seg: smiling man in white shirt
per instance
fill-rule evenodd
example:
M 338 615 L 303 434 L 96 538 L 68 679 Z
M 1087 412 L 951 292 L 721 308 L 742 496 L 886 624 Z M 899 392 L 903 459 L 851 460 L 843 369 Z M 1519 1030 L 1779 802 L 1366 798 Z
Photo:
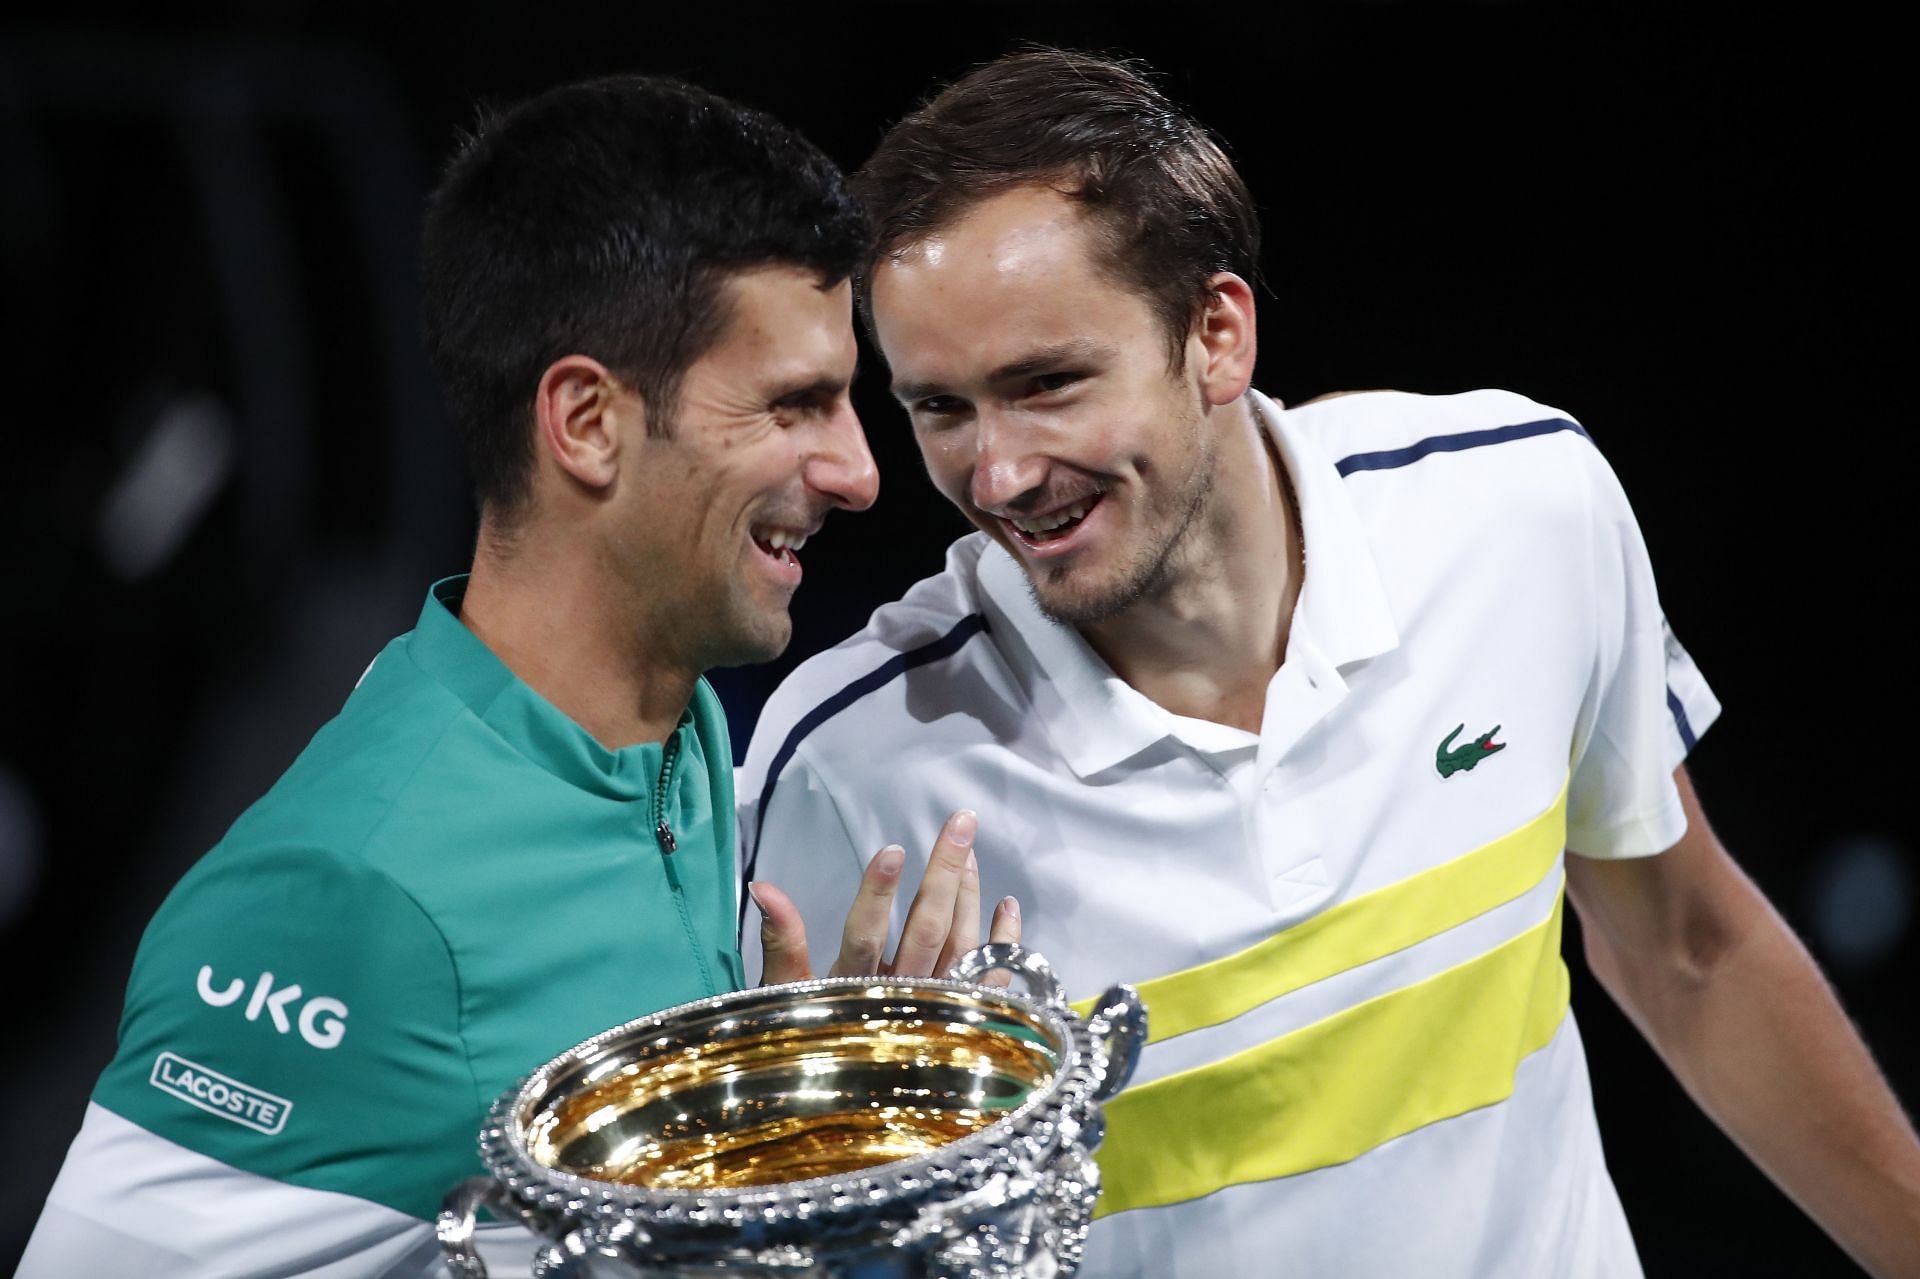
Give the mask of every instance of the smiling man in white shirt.
M 883 832 L 933 832 L 956 803 L 975 806 L 995 838 L 979 852 L 985 891 L 1020 897 L 1028 941 L 1083 991 L 1132 980 L 1147 998 L 1152 1034 L 1134 1085 L 1113 1103 L 1088 1275 L 1605 1276 L 1639 1273 L 1639 1261 L 1602 1154 L 1560 943 L 1565 897 L 1581 912 L 1590 965 L 1709 1113 L 1851 1253 L 1880 1275 L 1920 1273 L 1920 1153 L 1909 1125 L 1805 951 L 1713 837 L 1681 765 L 1719 706 L 1664 620 L 1646 551 L 1624 494 L 1584 429 L 1567 414 L 1499 390 L 1444 397 L 1363 392 L 1287 410 L 1253 390 L 1258 225 L 1244 185 L 1217 146 L 1126 65 L 1037 51 L 982 67 L 895 128 L 855 180 L 879 232 L 862 299 L 935 486 L 981 530 L 952 547 L 945 569 L 787 680 L 762 716 L 740 784 L 745 873 L 795 885 L 801 914 L 827 921 Z

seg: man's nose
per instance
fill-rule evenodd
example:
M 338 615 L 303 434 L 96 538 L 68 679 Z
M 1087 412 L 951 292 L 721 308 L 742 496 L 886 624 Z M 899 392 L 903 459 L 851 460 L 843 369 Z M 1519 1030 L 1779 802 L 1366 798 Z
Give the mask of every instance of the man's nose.
M 1024 495 L 1043 486 L 1046 476 L 1045 460 L 1031 447 L 1030 435 L 1005 416 L 988 407 L 981 410 L 975 425 L 975 455 L 970 488 L 971 501 L 976 508 L 995 513 L 1006 513 Z
M 877 496 L 879 478 L 861 422 L 850 403 L 843 403 L 824 425 L 822 438 L 807 460 L 804 474 L 808 486 L 829 498 L 836 506 L 855 511 L 870 508 Z

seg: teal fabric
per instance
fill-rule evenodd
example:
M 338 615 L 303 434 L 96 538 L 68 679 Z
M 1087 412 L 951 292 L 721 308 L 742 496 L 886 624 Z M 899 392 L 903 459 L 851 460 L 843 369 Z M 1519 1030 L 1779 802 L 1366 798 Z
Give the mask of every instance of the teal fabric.
M 436 584 L 414 631 L 388 644 L 334 720 L 168 897 L 144 936 L 130 981 L 117 1054 L 97 1085 L 95 1101 L 147 1130 L 235 1167 L 292 1184 L 356 1195 L 429 1220 L 447 1188 L 480 1170 L 474 1142 L 487 1106 L 520 1077 L 583 1038 L 657 1009 L 744 985 L 734 934 L 732 757 L 720 704 L 703 679 L 679 726 L 665 791 L 659 743 L 608 751 L 509 672 L 457 619 L 462 578 Z M 664 853 L 655 826 L 666 819 L 677 851 Z

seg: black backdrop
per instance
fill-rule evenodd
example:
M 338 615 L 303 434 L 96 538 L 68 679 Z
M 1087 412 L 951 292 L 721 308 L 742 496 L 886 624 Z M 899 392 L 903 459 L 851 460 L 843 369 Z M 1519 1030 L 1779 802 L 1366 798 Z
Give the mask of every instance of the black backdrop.
M 527 6 L 514 13 L 286 2 L 0 24 L 0 347 L 7 439 L 0 451 L 0 963 L 11 978 L 1 1064 L 11 1157 L 0 1164 L 0 1258 L 20 1248 L 102 1063 L 138 930 L 173 880 L 284 767 L 386 638 L 409 626 L 428 580 L 463 567 L 472 531 L 457 459 L 414 337 L 413 245 L 424 189 L 476 99 L 510 100 L 567 79 L 620 70 L 672 71 L 783 116 L 850 167 L 930 85 L 1027 39 L 1140 55 L 1230 144 L 1268 220 L 1259 385 L 1288 401 L 1348 387 L 1513 388 L 1579 416 L 1611 459 L 1639 510 L 1670 616 L 1728 708 L 1692 765 L 1719 832 L 1820 955 L 1904 1099 L 1920 1094 L 1920 1039 L 1911 1016 L 1916 819 L 1906 804 L 1916 703 L 1896 610 L 1913 579 L 1903 390 L 1909 283 L 1895 127 L 1897 41 L 1836 9 L 1364 3 L 1274 6 L 891 3 Z M 1702 1118 L 1573 960 L 1609 1158 L 1652 1275 L 1846 1273 L 1846 1261 Z M 793 647 L 781 664 L 718 676 L 743 745 L 757 702 L 780 674 L 932 570 L 960 521 L 933 496 L 872 358 L 857 397 L 886 482 L 872 513 L 835 519 L 810 546 Z

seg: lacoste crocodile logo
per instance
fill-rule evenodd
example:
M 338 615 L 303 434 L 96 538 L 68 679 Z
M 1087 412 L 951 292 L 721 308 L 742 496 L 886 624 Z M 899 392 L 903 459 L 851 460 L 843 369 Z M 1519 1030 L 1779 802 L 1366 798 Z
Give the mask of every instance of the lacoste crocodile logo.
M 1506 748 L 1506 743 L 1494 743 L 1491 739 L 1501 730 L 1499 724 L 1472 742 L 1455 749 L 1451 744 L 1465 730 L 1463 722 L 1448 735 L 1436 749 L 1436 769 L 1443 780 L 1455 773 L 1473 769 L 1484 757 Z

